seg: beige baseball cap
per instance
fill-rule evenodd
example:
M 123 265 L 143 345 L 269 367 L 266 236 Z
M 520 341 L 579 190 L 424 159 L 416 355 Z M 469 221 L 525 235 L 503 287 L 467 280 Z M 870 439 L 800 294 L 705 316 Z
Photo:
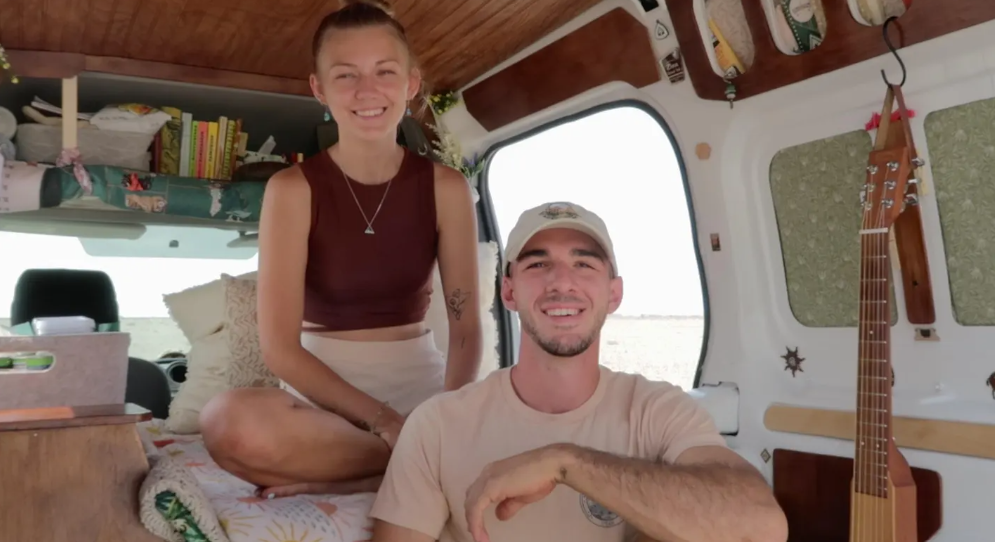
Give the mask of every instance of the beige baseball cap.
M 510 233 L 505 251 L 505 273 L 509 265 L 517 259 L 522 249 L 533 236 L 541 231 L 553 228 L 568 228 L 588 234 L 599 243 L 608 256 L 615 275 L 619 275 L 613 244 L 604 221 L 596 214 L 577 204 L 569 202 L 550 202 L 537 206 L 522 213 L 517 223 Z

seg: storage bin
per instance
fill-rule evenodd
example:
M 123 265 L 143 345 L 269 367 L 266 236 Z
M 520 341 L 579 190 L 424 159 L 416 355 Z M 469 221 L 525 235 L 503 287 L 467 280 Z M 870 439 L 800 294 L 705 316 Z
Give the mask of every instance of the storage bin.
M 79 127 L 77 131 L 77 139 L 83 165 L 103 165 L 142 170 L 148 170 L 150 166 L 150 155 L 148 150 L 154 138 L 154 134 L 146 134 L 103 130 L 93 127 Z M 62 150 L 62 127 L 33 123 L 25 123 L 18 125 L 15 141 L 17 148 L 17 159 L 22 161 L 54 164 Z
M 14 361 L 0 369 L 0 410 L 57 407 L 71 407 L 124 403 L 128 366 L 128 351 L 130 344 L 130 334 L 121 332 L 100 332 L 72 335 L 0 337 L 0 358 Z M 40 366 L 37 360 L 50 355 L 55 358 L 50 367 Z M 22 367 L 17 367 L 18 360 L 28 358 Z

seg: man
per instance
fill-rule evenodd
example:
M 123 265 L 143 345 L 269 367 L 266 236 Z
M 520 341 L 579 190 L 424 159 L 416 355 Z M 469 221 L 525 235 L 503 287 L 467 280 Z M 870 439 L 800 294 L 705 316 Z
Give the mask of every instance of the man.
M 622 299 L 622 286 L 610 238 L 602 219 L 575 203 L 550 203 L 524 212 L 510 234 L 501 294 L 506 307 L 519 313 L 523 333 L 518 364 L 493 373 L 480 382 L 431 398 L 410 414 L 398 440 L 371 514 L 375 521 L 373 542 L 582 542 L 621 541 L 630 534 L 661 541 L 724 542 L 786 542 L 787 521 L 761 474 L 726 446 L 709 415 L 678 387 L 635 375 L 614 372 L 598 364 L 600 331 L 608 314 L 616 310 Z

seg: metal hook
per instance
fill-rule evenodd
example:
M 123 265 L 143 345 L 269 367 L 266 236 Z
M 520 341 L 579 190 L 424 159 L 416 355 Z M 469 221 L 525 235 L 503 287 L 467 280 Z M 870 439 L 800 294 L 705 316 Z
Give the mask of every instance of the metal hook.
M 896 86 L 903 87 L 906 81 L 907 71 L 903 61 L 894 45 L 892 43 L 888 34 L 888 28 L 891 23 L 898 20 L 898 16 L 892 16 L 885 21 L 882 28 L 883 38 L 888 48 L 895 57 L 902 69 L 902 81 Z M 882 68 L 881 73 L 882 78 L 887 85 L 892 86 L 892 84 L 888 80 L 885 72 Z

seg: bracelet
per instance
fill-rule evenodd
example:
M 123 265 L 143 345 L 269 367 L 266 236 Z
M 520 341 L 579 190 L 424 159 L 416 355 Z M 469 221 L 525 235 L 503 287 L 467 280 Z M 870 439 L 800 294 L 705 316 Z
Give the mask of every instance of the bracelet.
M 385 411 L 388 408 L 389 402 L 383 402 L 380 408 L 374 417 L 373 421 L 367 424 L 368 431 L 379 436 L 377 429 L 377 424 Z

